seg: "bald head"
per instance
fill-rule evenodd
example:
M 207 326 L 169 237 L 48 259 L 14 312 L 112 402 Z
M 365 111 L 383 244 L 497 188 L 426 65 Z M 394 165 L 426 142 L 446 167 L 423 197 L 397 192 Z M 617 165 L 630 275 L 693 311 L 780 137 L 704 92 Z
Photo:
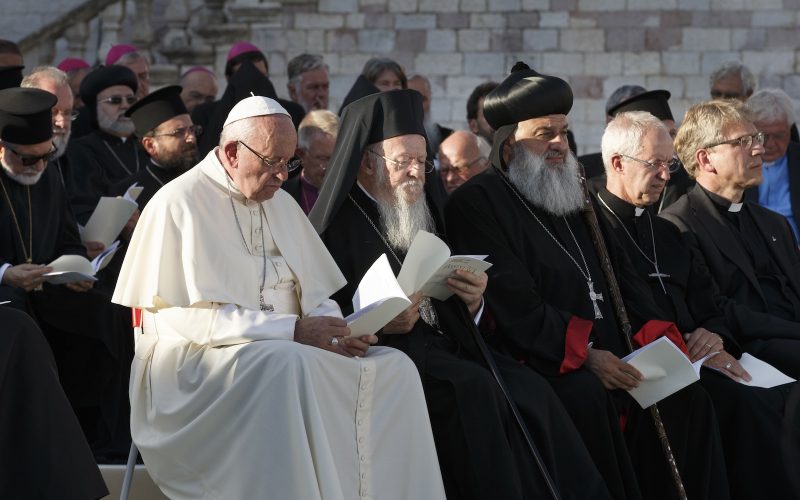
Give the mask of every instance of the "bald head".
M 216 98 L 218 90 L 218 85 L 215 77 L 211 72 L 202 70 L 197 70 L 186 73 L 180 80 L 180 84 L 182 88 L 181 98 L 190 114 L 196 106 L 204 103 L 213 102 Z
M 439 149 L 439 169 L 442 180 L 448 193 L 450 193 L 470 178 L 484 171 L 488 166 L 487 155 L 481 149 L 478 136 L 469 131 L 459 130 L 454 132 L 441 143 Z

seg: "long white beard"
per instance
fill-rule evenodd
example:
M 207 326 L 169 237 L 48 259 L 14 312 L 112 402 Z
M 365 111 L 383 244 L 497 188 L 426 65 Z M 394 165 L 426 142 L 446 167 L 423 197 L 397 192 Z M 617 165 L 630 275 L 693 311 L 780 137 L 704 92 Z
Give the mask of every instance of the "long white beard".
M 508 167 L 508 175 L 511 182 L 530 203 L 556 216 L 565 216 L 581 210 L 584 205 L 584 194 L 579 175 L 579 165 L 573 154 L 568 151 L 563 163 L 550 165 L 545 162 L 546 155 L 538 155 L 529 151 L 520 144 L 516 144 L 513 149 L 513 155 Z
M 378 200 L 377 204 L 382 226 L 385 231 L 387 239 L 391 246 L 402 251 L 407 251 L 418 231 L 422 230 L 435 233 L 435 225 L 427 203 L 423 188 L 424 184 L 420 181 L 408 180 L 391 191 L 391 201 Z M 418 189 L 419 191 L 416 201 L 409 203 L 406 198 L 404 191 Z
M 35 185 L 40 179 L 44 172 L 44 170 L 33 174 L 27 173 L 23 173 L 21 174 L 15 173 L 8 167 L 4 164 L 2 164 L 2 167 L 8 177 L 20 184 L 28 186 Z

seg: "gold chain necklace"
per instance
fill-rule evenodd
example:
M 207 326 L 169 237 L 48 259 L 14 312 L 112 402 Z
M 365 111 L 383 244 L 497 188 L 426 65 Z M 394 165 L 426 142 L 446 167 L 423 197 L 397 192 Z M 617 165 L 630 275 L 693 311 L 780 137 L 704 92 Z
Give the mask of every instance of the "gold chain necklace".
M 32 243 L 32 210 L 30 186 L 26 186 L 27 190 L 28 209 L 29 219 L 29 243 L 27 251 L 24 244 L 24 240 L 19 222 L 14 208 L 11 199 L 5 186 L 4 181 L 0 177 L 0 185 L 2 188 L 12 216 L 21 244 L 26 263 L 32 263 L 33 250 Z

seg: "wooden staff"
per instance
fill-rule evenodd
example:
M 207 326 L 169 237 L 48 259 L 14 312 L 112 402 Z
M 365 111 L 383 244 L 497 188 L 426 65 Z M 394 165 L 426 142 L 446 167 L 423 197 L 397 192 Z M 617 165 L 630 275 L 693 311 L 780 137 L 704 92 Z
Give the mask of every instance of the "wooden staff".
M 621 327 L 623 338 L 630 353 L 634 350 L 631 340 L 631 326 L 622 297 L 618 282 L 614 273 L 609 255 L 587 187 L 585 176 L 581 165 L 581 177 L 585 200 L 583 213 L 584 219 L 589 227 L 594 247 L 599 257 L 602 269 L 608 285 L 614 310 Z M 668 463 L 678 495 L 681 500 L 687 500 L 687 496 L 667 434 L 657 405 L 653 404 L 649 408 L 656 431 L 660 441 L 665 458 Z

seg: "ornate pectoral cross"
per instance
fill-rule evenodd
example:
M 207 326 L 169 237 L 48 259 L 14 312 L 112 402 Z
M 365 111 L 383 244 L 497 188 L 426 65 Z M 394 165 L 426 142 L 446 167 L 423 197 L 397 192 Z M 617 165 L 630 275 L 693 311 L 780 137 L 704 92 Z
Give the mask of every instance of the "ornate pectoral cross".
M 589 290 L 589 297 L 592 302 L 594 311 L 595 319 L 602 319 L 603 317 L 602 313 L 596 301 L 603 301 L 604 299 L 602 293 L 597 294 L 594 290 L 592 281 L 587 281 L 588 286 Z
M 654 277 L 658 279 L 665 294 L 667 294 L 667 292 L 663 281 L 662 278 L 669 278 L 671 275 L 664 273 L 660 272 L 659 268 L 658 268 L 657 264 L 654 264 L 655 272 L 653 273 L 648 274 L 649 277 Z

